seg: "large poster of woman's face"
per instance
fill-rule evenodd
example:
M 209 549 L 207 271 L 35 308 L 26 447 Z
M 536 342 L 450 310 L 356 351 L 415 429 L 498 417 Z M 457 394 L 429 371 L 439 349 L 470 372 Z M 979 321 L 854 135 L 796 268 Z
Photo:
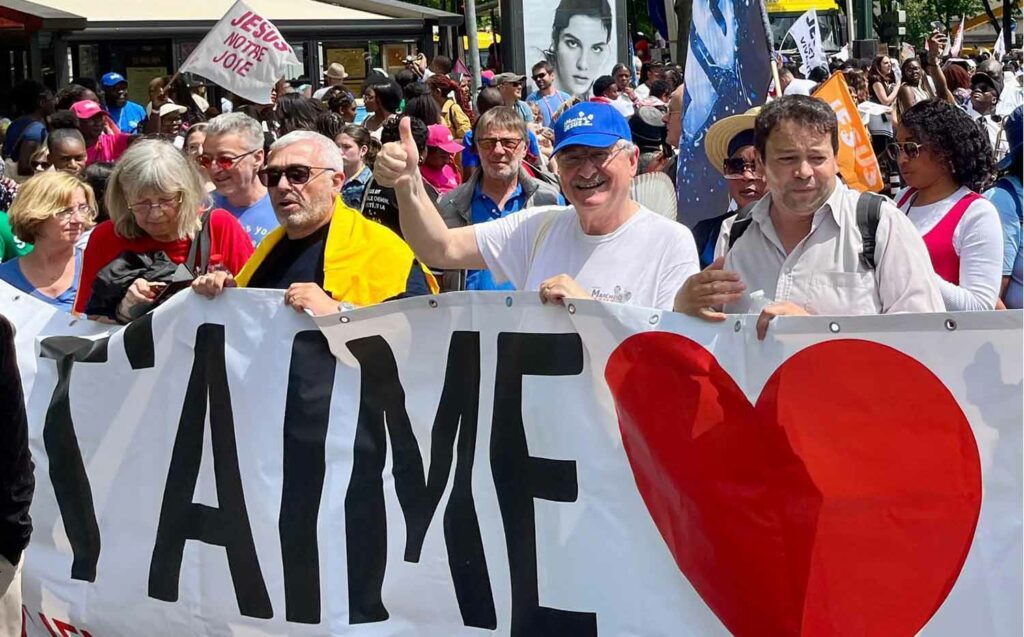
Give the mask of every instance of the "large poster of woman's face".
M 536 62 L 547 60 L 554 67 L 556 75 L 555 88 L 571 95 L 583 94 L 588 98 L 594 80 L 602 75 L 609 75 L 617 61 L 617 33 L 614 0 L 523 0 L 524 34 L 527 74 Z

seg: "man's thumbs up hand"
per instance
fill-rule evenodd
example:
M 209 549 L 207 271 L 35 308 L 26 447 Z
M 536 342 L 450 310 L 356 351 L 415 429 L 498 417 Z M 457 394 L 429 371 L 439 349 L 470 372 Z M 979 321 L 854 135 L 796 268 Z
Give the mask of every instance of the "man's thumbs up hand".
M 418 174 L 419 166 L 419 152 L 411 130 L 411 119 L 403 116 L 399 123 L 399 129 L 400 141 L 384 144 L 376 159 L 374 167 L 374 177 L 378 184 L 387 187 L 397 188 L 409 185 Z

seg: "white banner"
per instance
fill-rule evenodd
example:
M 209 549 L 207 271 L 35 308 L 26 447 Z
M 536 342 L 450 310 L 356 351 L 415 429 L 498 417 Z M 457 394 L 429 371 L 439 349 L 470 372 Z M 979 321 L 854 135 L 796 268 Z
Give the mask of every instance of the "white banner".
M 291 47 L 272 23 L 255 12 L 241 0 L 237 0 L 225 15 L 213 28 L 192 52 L 178 71 L 194 73 L 206 78 L 237 95 L 258 104 L 269 104 L 271 100 L 271 91 L 278 80 L 284 76 L 287 66 L 301 64 Z
M 820 66 L 828 67 L 828 62 L 822 46 L 820 30 L 815 9 L 809 9 L 793 23 L 788 34 L 794 39 L 801 57 L 800 71 L 805 77 L 810 70 Z
M 831 634 L 1020 636 L 1022 629 L 1022 312 L 844 318 L 782 318 L 757 342 L 752 315 L 712 325 L 675 314 L 587 301 L 560 308 L 539 306 L 535 294 L 461 293 L 389 303 L 313 322 L 282 305 L 280 291 L 230 290 L 215 302 L 182 292 L 149 318 L 112 332 L 61 314 L 0 283 L 0 310 L 16 323 L 37 482 L 24 585 L 28 635 L 109 635 L 626 635 Z

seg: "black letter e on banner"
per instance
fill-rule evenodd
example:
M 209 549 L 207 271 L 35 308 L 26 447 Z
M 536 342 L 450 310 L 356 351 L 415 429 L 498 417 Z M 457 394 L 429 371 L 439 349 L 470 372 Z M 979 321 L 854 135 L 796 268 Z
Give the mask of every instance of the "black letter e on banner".
M 247 513 L 238 462 L 230 395 L 226 374 L 224 325 L 203 324 L 197 329 L 195 345 L 195 356 L 170 463 L 149 575 L 149 596 L 164 601 L 178 601 L 180 571 L 185 542 L 190 539 L 225 547 L 240 613 L 249 617 L 272 618 L 273 610 L 260 568 Z M 210 425 L 218 508 L 192 503 L 199 474 L 208 399 L 210 408 Z
M 575 462 L 530 456 L 522 416 L 522 378 L 526 375 L 549 376 L 579 375 L 583 369 L 583 344 L 578 334 L 501 333 L 498 337 L 498 359 L 496 371 L 490 450 L 491 467 L 506 539 L 512 595 L 511 632 L 512 637 L 562 636 L 587 637 L 597 635 L 596 614 L 543 607 L 539 603 L 535 514 L 533 503 L 534 497 L 557 502 L 573 502 L 579 497 Z

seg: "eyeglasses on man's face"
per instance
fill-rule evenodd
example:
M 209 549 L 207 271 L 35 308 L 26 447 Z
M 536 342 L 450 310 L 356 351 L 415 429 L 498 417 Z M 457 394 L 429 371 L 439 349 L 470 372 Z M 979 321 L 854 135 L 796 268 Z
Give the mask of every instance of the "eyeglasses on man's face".
M 476 143 L 484 152 L 490 152 L 494 150 L 499 143 L 503 150 L 507 152 L 513 152 L 517 150 L 523 142 L 522 137 L 485 137 L 477 140 Z
M 203 154 L 198 156 L 196 160 L 203 168 L 209 169 L 215 166 L 222 171 L 228 171 L 240 162 L 244 158 L 262 150 L 258 148 L 242 154 L 233 156 L 227 155 L 222 155 L 215 158 L 209 155 Z
M 580 150 L 571 150 L 558 153 L 557 158 L 558 165 L 564 168 L 571 169 L 579 168 L 588 163 L 599 169 L 604 167 L 625 148 L 622 146 L 602 149 Z

